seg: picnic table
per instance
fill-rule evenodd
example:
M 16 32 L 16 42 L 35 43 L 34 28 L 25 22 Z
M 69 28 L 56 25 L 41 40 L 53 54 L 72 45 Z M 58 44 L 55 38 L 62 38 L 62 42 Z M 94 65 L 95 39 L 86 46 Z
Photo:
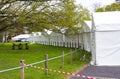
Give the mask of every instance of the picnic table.
M 12 45 L 12 49 L 15 50 L 16 49 L 20 49 L 18 50 L 24 49 L 28 50 L 29 48 L 28 43 L 22 44 L 24 43 L 16 43 L 18 44 L 14 43 Z

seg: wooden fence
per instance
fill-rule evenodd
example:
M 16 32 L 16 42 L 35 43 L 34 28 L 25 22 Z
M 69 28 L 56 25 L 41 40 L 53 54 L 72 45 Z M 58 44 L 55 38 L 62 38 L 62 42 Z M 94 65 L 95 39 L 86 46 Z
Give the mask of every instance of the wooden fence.
M 64 50 L 61 54 L 62 55 L 52 58 L 49 59 L 48 56 L 48 54 L 45 54 L 44 57 L 44 61 L 43 62 L 45 63 L 44 66 L 45 69 L 48 69 L 49 61 L 52 60 L 59 58 L 61 58 L 61 68 L 64 68 L 64 57 L 67 56 L 71 56 L 69 57 L 70 59 L 69 58 L 71 66 L 73 62 L 73 53 L 76 53 L 77 51 L 76 49 L 74 52 L 71 50 L 70 49 L 70 53 L 64 54 Z M 20 61 L 21 69 L 21 79 L 25 79 L 24 76 L 24 68 L 26 67 L 26 63 L 25 65 L 24 60 L 22 60 Z M 45 74 L 48 74 L 48 70 L 45 70 Z M 33 64 L 29 64 L 29 65 L 33 65 L 38 63 L 34 63 Z

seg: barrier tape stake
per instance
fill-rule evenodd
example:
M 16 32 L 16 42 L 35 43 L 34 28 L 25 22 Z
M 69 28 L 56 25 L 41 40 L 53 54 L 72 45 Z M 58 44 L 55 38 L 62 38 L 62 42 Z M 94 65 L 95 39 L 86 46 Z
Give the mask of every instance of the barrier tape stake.
M 46 54 L 45 57 L 45 69 L 48 69 L 48 54 Z M 48 70 L 46 70 L 45 72 L 46 76 L 48 74 Z
M 21 69 L 21 79 L 24 79 L 24 66 L 25 68 L 24 64 L 24 60 L 22 60 L 20 61 Z

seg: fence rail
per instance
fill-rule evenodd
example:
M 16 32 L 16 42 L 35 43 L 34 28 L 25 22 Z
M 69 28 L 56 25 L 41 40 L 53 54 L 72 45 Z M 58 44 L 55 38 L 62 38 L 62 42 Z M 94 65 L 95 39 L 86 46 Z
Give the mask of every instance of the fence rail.
M 20 66 L 16 67 L 3 70 L 0 70 L 0 73 L 5 72 L 12 71 L 18 69 L 20 69 L 22 67 Z M 54 60 L 62 57 L 62 55 L 58 56 L 52 58 L 49 58 L 48 61 Z M 38 62 L 32 63 L 29 65 L 34 65 L 42 63 L 46 61 L 47 60 L 43 60 Z M 66 54 L 63 55 L 66 56 L 70 54 L 71 53 L 69 53 Z M 77 50 L 76 50 L 72 52 L 73 53 L 77 52 Z

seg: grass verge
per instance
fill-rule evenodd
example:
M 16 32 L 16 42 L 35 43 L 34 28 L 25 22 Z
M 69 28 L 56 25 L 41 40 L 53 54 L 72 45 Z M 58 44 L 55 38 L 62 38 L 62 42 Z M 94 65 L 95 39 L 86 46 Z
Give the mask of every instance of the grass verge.
M 48 54 L 49 58 L 55 57 L 61 55 L 63 50 L 66 53 L 70 52 L 70 48 L 61 47 L 49 46 L 37 44 L 29 44 L 29 50 L 24 50 L 26 49 L 21 50 L 15 49 L 17 50 L 12 50 L 12 43 L 6 43 L 4 44 L 0 44 L 0 70 L 2 70 L 15 67 L 18 66 L 20 66 L 20 60 L 23 59 L 26 61 L 24 62 L 28 64 L 36 62 L 43 60 L 44 60 L 44 55 L 47 54 Z M 65 63 L 64 61 L 65 65 L 64 68 L 61 68 L 61 58 L 60 58 L 53 60 L 52 60 L 48 62 L 48 66 L 50 69 L 54 69 L 68 72 L 74 72 L 81 67 L 82 67 L 90 61 L 90 57 L 91 57 L 90 53 L 89 53 L 85 51 L 80 50 L 76 52 L 73 55 L 73 62 L 71 66 L 70 61 L 70 56 L 65 56 L 65 61 L 64 59 Z M 45 75 L 45 71 L 37 69 L 30 68 L 26 68 L 25 71 L 25 79 L 64 79 L 68 76 L 66 75 L 65 75 L 57 73 L 52 72 L 48 72 L 48 75 Z M 20 79 L 20 69 L 15 70 L 6 72 L 0 73 L 0 79 Z M 36 66 L 44 67 L 44 63 L 40 63 L 42 64 L 37 64 Z M 72 51 L 75 51 L 73 48 Z M 84 60 L 84 56 L 85 54 L 85 58 Z

